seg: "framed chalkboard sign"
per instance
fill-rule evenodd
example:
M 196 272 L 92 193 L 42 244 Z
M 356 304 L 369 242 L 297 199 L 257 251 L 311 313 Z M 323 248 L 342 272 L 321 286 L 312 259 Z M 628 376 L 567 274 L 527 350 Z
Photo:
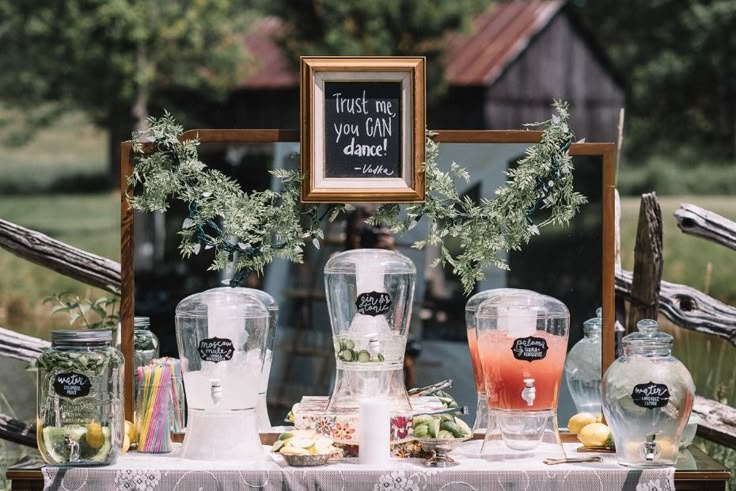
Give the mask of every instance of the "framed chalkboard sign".
M 301 162 L 303 179 L 302 202 L 415 202 L 424 200 L 425 186 L 422 164 L 425 159 L 425 59 L 421 57 L 301 57 Z

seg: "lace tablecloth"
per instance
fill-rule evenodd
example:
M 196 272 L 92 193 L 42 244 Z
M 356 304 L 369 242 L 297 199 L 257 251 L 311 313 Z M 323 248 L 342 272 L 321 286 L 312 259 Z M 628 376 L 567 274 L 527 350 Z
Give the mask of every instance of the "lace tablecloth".
M 514 461 L 492 462 L 479 457 L 481 441 L 469 441 L 450 454 L 461 465 L 444 469 L 426 468 L 419 459 L 393 460 L 389 466 L 379 468 L 359 465 L 352 459 L 322 467 L 306 468 L 289 467 L 280 456 L 275 456 L 266 448 L 266 457 L 262 461 L 237 464 L 185 460 L 177 457 L 178 447 L 173 453 L 159 455 L 128 453 L 113 466 L 86 468 L 67 468 L 47 467 L 43 469 L 45 489 L 69 491 L 156 491 L 277 490 L 418 491 L 452 490 L 505 491 L 588 491 L 599 490 L 674 491 L 674 468 L 635 470 L 617 465 L 614 455 L 605 455 L 602 463 L 545 465 L 541 456 L 522 456 Z M 576 444 L 565 444 L 569 455 L 580 455 L 575 452 Z

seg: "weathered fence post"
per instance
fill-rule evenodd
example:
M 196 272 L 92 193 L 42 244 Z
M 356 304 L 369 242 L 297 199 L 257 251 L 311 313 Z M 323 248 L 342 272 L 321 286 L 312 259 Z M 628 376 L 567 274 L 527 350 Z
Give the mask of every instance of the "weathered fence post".
M 663 232 L 661 210 L 655 192 L 642 194 L 638 223 L 635 248 L 635 257 L 627 329 L 630 332 L 636 329 L 637 322 L 642 319 L 657 319 L 658 309 L 658 301 L 664 260 L 663 253 Z

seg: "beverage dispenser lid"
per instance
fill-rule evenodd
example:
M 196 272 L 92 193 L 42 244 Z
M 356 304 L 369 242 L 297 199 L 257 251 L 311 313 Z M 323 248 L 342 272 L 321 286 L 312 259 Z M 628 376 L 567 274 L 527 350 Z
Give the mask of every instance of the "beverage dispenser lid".
M 211 291 L 226 291 L 242 293 L 254 296 L 264 304 L 268 311 L 278 311 L 279 309 L 278 305 L 273 296 L 262 290 L 252 288 L 238 287 L 233 288 L 231 287 L 221 287 L 208 290 Z
M 328 260 L 324 269 L 324 274 L 356 274 L 356 265 L 361 264 L 375 266 L 375 270 L 382 270 L 383 274 L 416 274 L 416 268 L 413 262 L 406 256 L 397 252 L 384 249 L 355 249 L 342 252 L 335 255 Z
M 596 308 L 596 317 L 591 318 L 585 321 L 583 324 L 584 333 L 588 334 L 594 332 L 602 330 L 602 308 Z
M 656 320 L 648 319 L 643 319 L 637 322 L 638 332 L 634 332 L 623 337 L 622 341 L 625 347 L 644 347 L 648 346 L 655 347 L 670 347 L 673 341 L 673 337 L 666 333 L 658 331 L 658 324 Z
M 180 301 L 176 308 L 175 313 L 177 318 L 187 317 L 192 318 L 208 318 L 208 306 L 216 303 L 228 307 L 219 313 L 220 318 L 269 319 L 269 314 L 265 304 L 255 296 L 241 291 L 237 288 L 215 288 L 191 295 Z
M 505 315 L 510 310 L 522 311 L 536 313 L 537 319 L 569 319 L 569 312 L 564 303 L 552 297 L 526 290 L 512 292 L 499 294 L 484 301 L 479 305 L 476 315 L 476 317 L 483 319 L 494 318 Z
M 466 304 L 465 308 L 466 312 L 476 312 L 481 303 L 496 296 L 517 293 L 536 293 L 528 290 L 512 288 L 499 288 L 497 289 L 490 289 L 479 292 L 470 297 Z

